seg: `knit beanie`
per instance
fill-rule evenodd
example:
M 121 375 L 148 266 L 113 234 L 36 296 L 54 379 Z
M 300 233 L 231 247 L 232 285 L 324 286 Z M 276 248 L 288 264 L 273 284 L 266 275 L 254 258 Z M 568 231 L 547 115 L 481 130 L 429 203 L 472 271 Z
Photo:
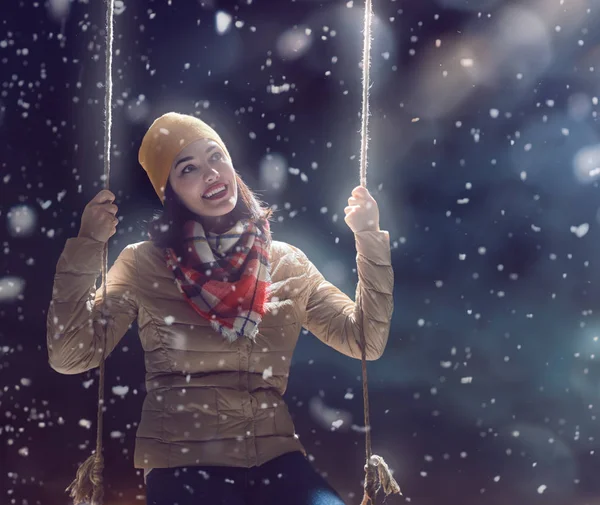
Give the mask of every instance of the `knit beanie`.
M 149 128 L 142 141 L 138 157 L 140 163 L 147 173 L 155 191 L 164 205 L 164 193 L 173 162 L 178 154 L 191 143 L 200 139 L 209 139 L 215 141 L 223 151 L 226 157 L 231 160 L 229 153 L 226 148 L 224 143 L 216 131 L 203 121 L 193 116 L 170 112 L 158 117 Z

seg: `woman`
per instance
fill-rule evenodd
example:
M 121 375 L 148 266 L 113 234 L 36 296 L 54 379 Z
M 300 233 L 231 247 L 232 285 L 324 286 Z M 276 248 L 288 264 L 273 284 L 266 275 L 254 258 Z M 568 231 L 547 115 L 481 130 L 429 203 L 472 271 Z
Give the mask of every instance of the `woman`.
M 147 391 L 136 436 L 134 467 L 144 469 L 148 505 L 246 504 L 341 505 L 344 501 L 310 464 L 283 399 L 292 355 L 302 326 L 337 351 L 359 360 L 361 356 L 357 319 L 362 311 L 349 297 L 327 281 L 299 248 L 271 238 L 269 227 L 270 210 L 262 206 L 235 170 L 225 144 L 213 129 L 195 117 L 168 112 L 153 123 L 142 141 L 139 159 L 163 205 L 165 215 L 151 224 L 150 240 L 126 246 L 107 273 L 107 301 L 95 287 L 100 272 L 104 243 L 116 232 L 117 210 L 112 192 L 102 189 L 84 210 L 79 236 L 68 240 L 58 262 L 48 320 L 47 341 L 50 367 L 62 374 L 78 374 L 99 366 L 103 339 L 101 317 L 108 319 L 106 357 L 116 346 L 136 317 L 145 358 Z M 357 187 L 349 199 L 345 220 L 355 235 L 359 281 L 356 294 L 362 308 L 368 361 L 381 357 L 387 342 L 393 307 L 393 277 L 388 232 L 380 230 L 377 204 L 365 188 Z

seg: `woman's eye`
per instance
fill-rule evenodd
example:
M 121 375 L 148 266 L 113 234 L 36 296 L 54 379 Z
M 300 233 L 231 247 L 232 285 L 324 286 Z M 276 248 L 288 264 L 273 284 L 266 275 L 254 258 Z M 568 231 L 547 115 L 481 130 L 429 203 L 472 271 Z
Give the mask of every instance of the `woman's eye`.
M 219 161 L 224 158 L 223 157 L 222 153 L 218 152 L 216 152 L 211 156 L 211 160 L 215 161 Z M 193 165 L 188 165 L 182 169 L 181 173 L 184 174 L 196 169 L 197 168 Z M 215 156 L 219 156 L 216 159 Z M 188 172 L 188 169 L 192 169 L 190 170 Z

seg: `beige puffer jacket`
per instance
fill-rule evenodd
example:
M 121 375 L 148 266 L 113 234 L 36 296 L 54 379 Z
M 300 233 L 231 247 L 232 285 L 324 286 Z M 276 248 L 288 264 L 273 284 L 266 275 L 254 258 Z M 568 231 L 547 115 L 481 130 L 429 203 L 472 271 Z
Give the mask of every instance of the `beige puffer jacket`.
M 134 458 L 135 468 L 145 468 L 145 477 L 151 468 L 203 465 L 249 467 L 262 464 L 282 454 L 298 450 L 305 451 L 295 432 L 294 425 L 282 396 L 286 390 L 291 358 L 303 326 L 326 344 L 348 356 L 360 359 L 359 336 L 356 322 L 362 305 L 368 361 L 381 357 L 387 343 L 393 309 L 393 277 L 388 231 L 367 231 L 356 233 L 358 283 L 356 293 L 358 304 L 326 280 L 302 251 L 286 242 L 273 241 L 270 253 L 272 290 L 255 344 L 245 337 L 230 344 L 191 308 L 178 289 L 159 249 L 150 240 L 129 245 L 124 248 L 107 274 L 107 293 L 109 316 L 107 355 L 114 349 L 136 318 L 145 359 L 147 391 L 136 436 Z M 47 343 L 50 367 L 62 374 L 78 374 L 99 366 L 102 340 L 100 313 L 102 286 L 96 289 L 96 282 L 101 273 L 103 244 L 89 238 L 69 238 L 58 260 L 47 320 Z

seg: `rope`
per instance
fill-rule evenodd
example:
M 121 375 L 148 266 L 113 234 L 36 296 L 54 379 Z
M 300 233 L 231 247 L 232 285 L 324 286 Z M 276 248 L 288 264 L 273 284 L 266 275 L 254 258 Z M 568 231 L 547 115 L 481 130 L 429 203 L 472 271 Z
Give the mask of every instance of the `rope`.
M 366 454 L 364 492 L 361 505 L 375 505 L 377 493 L 382 485 L 386 495 L 393 493 L 401 494 L 400 487 L 394 479 L 385 461 L 379 456 L 372 454 L 367 371 L 366 360 L 366 344 L 363 327 L 362 309 L 360 310 L 358 321 L 361 344 L 362 377 L 365 433 L 365 450 Z M 372 10 L 372 0 L 365 0 L 363 57 L 362 62 L 362 115 L 361 138 L 360 167 L 360 186 L 367 188 L 367 160 L 368 138 L 369 99 Z M 355 302 L 362 308 L 362 299 Z
M 101 321 L 104 335 L 99 377 L 96 450 L 78 469 L 75 479 L 66 490 L 73 499 L 74 505 L 78 505 L 83 503 L 93 505 L 103 505 L 104 498 L 102 473 L 104 468 L 103 447 L 102 441 L 104 401 L 105 365 L 105 353 L 107 345 L 107 329 L 109 317 L 105 310 L 107 304 L 106 291 L 107 258 L 108 254 L 108 242 L 105 242 L 103 251 L 102 268 L 103 300 L 102 317 Z M 109 189 L 110 169 L 110 156 L 112 117 L 112 69 L 114 0 L 107 0 L 106 23 L 106 56 L 105 95 L 104 177 L 104 189 Z
M 101 322 L 104 335 L 102 354 L 99 367 L 99 377 L 96 451 L 78 468 L 75 480 L 66 488 L 73 500 L 74 505 L 103 505 L 103 473 L 104 465 L 102 436 L 103 426 L 105 372 L 105 353 L 107 345 L 107 326 L 110 317 L 106 311 L 106 285 L 108 241 L 103 248 L 102 269 L 103 301 Z M 365 447 L 366 453 L 364 493 L 361 505 L 375 505 L 377 492 L 382 486 L 386 495 L 393 493 L 402 493 L 383 458 L 372 454 L 367 371 L 366 362 L 366 344 L 363 329 L 362 310 L 360 314 L 358 321 L 361 345 L 362 378 L 365 428 Z M 365 0 L 364 36 L 363 55 L 361 151 L 360 156 L 360 185 L 366 188 L 368 135 L 369 99 L 371 37 L 372 0 Z M 107 0 L 106 23 L 106 64 L 105 89 L 104 188 L 109 190 L 110 168 L 110 155 L 112 120 L 112 69 L 114 0 Z M 362 308 L 362 300 L 357 299 L 357 304 Z

